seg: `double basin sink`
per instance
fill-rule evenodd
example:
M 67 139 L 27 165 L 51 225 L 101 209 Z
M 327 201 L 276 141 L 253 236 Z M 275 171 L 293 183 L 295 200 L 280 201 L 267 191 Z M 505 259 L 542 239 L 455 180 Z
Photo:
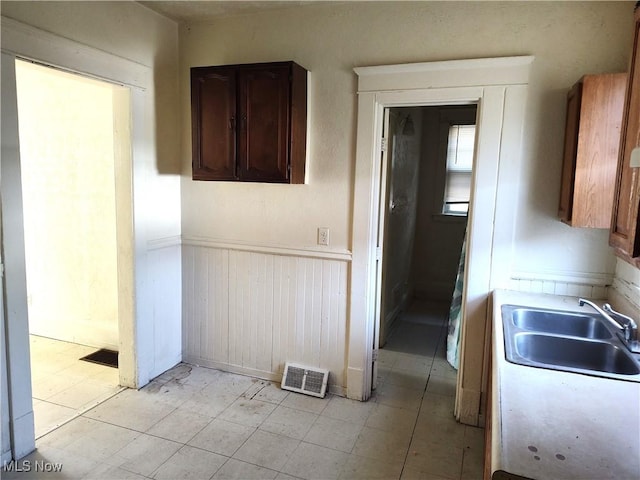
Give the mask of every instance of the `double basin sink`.
M 617 331 L 597 313 L 586 313 L 536 308 L 514 305 L 502 305 L 501 311 L 504 330 L 506 360 L 521 365 L 558 370 L 630 381 L 640 382 L 640 355 L 632 354 L 619 337 Z

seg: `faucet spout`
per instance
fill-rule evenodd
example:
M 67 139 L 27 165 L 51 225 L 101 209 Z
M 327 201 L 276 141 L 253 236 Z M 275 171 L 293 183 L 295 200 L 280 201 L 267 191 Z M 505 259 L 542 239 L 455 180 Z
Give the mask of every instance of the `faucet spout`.
M 622 327 L 624 331 L 626 341 L 630 342 L 638 340 L 637 336 L 638 328 L 637 324 L 632 318 L 614 310 L 609 303 L 603 304 L 603 309 L 611 316 L 619 322 L 623 322 Z
M 609 314 L 593 302 L 582 298 L 579 298 L 578 302 L 580 307 L 586 304 L 590 306 L 604 318 L 613 326 L 618 329 L 622 330 L 623 326 L 618 322 L 612 318 Z
M 622 332 L 622 339 L 626 346 L 634 353 L 640 353 L 640 343 L 637 337 L 638 329 L 637 324 L 633 319 L 614 310 L 609 304 L 605 304 L 602 308 L 598 307 L 595 303 L 585 299 L 579 298 L 578 302 L 580 306 L 589 305 L 613 326 Z

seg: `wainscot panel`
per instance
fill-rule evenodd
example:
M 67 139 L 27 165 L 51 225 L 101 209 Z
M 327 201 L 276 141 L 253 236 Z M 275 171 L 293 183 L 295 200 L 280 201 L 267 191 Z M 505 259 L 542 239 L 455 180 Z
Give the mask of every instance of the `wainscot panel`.
M 286 361 L 330 369 L 329 388 L 333 393 L 344 394 L 346 385 L 347 286 L 350 258 L 348 252 L 339 252 L 334 255 L 325 251 L 301 250 L 267 246 L 251 246 L 183 238 L 183 359 L 188 362 L 276 381 L 281 379 Z

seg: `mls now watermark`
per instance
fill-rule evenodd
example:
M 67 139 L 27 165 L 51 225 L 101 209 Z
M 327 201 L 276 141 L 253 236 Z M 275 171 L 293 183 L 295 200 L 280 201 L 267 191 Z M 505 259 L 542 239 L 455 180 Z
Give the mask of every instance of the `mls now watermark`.
M 27 473 L 40 472 L 50 473 L 61 472 L 63 467 L 63 463 L 55 463 L 42 460 L 24 460 L 22 461 L 12 461 L 5 465 L 5 466 L 1 471 L 8 472 Z

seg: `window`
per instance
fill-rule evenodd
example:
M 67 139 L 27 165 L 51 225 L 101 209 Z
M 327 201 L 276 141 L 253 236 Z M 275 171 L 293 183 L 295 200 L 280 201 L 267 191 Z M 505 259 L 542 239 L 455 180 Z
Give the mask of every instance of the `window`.
M 443 213 L 453 215 L 467 215 L 469 206 L 475 139 L 475 125 L 451 125 L 449 129 L 446 164 L 446 172 Z

